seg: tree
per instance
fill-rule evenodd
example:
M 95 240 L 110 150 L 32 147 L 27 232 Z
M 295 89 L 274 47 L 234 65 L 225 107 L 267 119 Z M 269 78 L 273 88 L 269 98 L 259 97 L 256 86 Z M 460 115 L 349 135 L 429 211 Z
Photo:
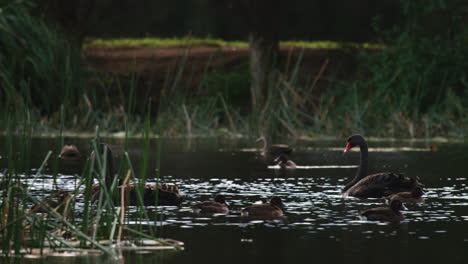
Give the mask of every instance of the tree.
M 223 2 L 215 1 L 214 4 L 222 8 L 228 8 L 228 13 L 239 23 L 245 23 L 249 30 L 248 35 L 250 51 L 251 91 L 251 96 L 252 106 L 256 109 L 262 106 L 265 101 L 268 88 L 270 81 L 274 79 L 274 68 L 279 57 L 279 23 L 281 23 L 282 6 L 285 1 L 274 0 L 270 1 L 254 0 L 233 0 Z

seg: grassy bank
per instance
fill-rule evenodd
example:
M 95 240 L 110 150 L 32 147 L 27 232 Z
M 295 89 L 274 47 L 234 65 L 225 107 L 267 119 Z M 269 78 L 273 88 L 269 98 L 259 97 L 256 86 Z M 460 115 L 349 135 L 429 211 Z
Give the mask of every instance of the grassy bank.
M 466 43 L 467 32 L 460 20 L 464 16 L 452 15 L 446 22 L 451 31 L 435 29 L 429 33 L 422 22 L 415 18 L 426 17 L 433 12 L 459 12 L 451 5 L 427 6 L 421 1 L 403 2 L 406 18 L 390 32 L 381 32 L 383 45 L 358 44 L 352 43 L 284 41 L 281 45 L 315 49 L 326 49 L 354 53 L 358 58 L 351 76 L 340 78 L 339 69 L 329 69 L 327 58 L 319 68 L 312 71 L 304 59 L 304 50 L 296 55 L 287 57 L 276 68 L 268 83 L 269 87 L 264 104 L 258 108 L 250 105 L 250 70 L 246 61 L 228 67 L 211 65 L 211 57 L 207 57 L 205 66 L 190 64 L 190 52 L 182 48 L 175 67 L 163 69 L 164 80 L 156 86 L 148 76 L 130 72 L 126 76 L 89 72 L 80 57 L 81 51 L 69 43 L 55 30 L 30 14 L 28 7 L 18 3 L 2 8 L 8 15 L 0 18 L 1 32 L 0 44 L 7 52 L 1 54 L 0 113 L 0 131 L 7 131 L 7 124 L 14 124 L 15 133 L 23 131 L 27 122 L 31 124 L 32 133 L 75 131 L 90 132 L 98 125 L 109 133 L 120 132 L 130 136 L 143 134 L 146 116 L 151 116 L 151 133 L 169 136 L 257 135 L 263 131 L 279 136 L 349 135 L 356 132 L 376 136 L 409 137 L 465 137 L 468 126 L 467 108 L 468 50 Z M 228 42 L 215 39 L 188 37 L 179 39 L 130 39 L 89 41 L 88 46 L 170 46 L 195 47 L 199 45 L 247 47 L 246 42 Z M 195 89 L 187 90 L 183 83 L 196 81 Z M 150 89 L 159 90 L 156 95 L 149 94 Z M 334 70 L 336 74 L 324 74 Z
M 235 47 L 248 47 L 248 43 L 245 41 L 226 41 L 221 39 L 205 38 L 194 38 L 190 37 L 182 38 L 155 38 L 136 38 L 138 39 L 131 38 L 109 39 L 88 39 L 86 42 L 85 47 L 102 46 L 116 47 L 139 46 L 164 47 L 176 46 L 181 47 L 194 47 L 206 45 L 207 46 L 213 46 L 222 47 L 226 46 Z M 367 49 L 382 48 L 385 46 L 381 44 L 363 43 L 328 41 L 298 41 L 280 41 L 280 46 L 285 47 L 312 48 L 334 49 L 349 48 L 351 47 L 356 48 L 363 48 Z

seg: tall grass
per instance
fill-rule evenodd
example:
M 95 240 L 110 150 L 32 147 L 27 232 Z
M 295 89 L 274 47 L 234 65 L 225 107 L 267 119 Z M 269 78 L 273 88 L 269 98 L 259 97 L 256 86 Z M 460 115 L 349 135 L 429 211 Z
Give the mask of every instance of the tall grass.
M 364 131 L 370 134 L 385 136 L 399 136 L 403 135 L 412 137 L 429 135 L 456 136 L 463 136 L 468 120 L 466 115 L 468 95 L 467 91 L 468 85 L 468 49 L 466 38 L 468 31 L 463 25 L 463 8 L 462 1 L 401 1 L 403 13 L 402 23 L 388 32 L 379 32 L 385 42 L 390 44 L 380 52 L 365 52 L 361 54 L 359 65 L 361 74 L 355 81 L 339 82 L 335 90 L 324 95 L 325 100 L 334 101 L 336 106 L 330 108 L 330 115 L 336 118 L 340 124 L 337 128 L 341 131 Z M 430 17 L 436 14 L 447 19 L 443 25 L 431 28 Z
M 85 253 L 92 249 L 96 249 L 116 259 L 121 257 L 118 250 L 120 242 L 126 240 L 139 245 L 138 241 L 150 239 L 158 241 L 164 245 L 179 247 L 154 238 L 156 227 L 146 224 L 151 220 L 145 209 L 142 197 L 142 190 L 137 189 L 139 198 L 136 206 L 137 214 L 130 217 L 139 224 L 135 228 L 128 224 L 129 211 L 124 202 L 126 193 L 118 188 L 119 178 L 138 180 L 139 186 L 144 186 L 146 176 L 142 172 L 139 179 L 136 175 L 127 153 L 122 156 L 120 173 L 115 177 L 110 177 L 108 170 L 108 161 L 107 152 L 99 147 L 99 130 L 96 130 L 96 136 L 91 142 L 92 149 L 95 153 L 94 158 L 87 159 L 83 173 L 76 186 L 73 190 L 59 190 L 55 193 L 41 199 L 37 192 L 32 193 L 29 186 L 38 186 L 40 179 L 45 177 L 45 170 L 53 155 L 50 150 L 42 163 L 33 175 L 29 176 L 29 170 L 25 175 L 23 172 L 29 165 L 20 161 L 30 158 L 30 151 L 23 153 L 24 144 L 29 144 L 31 137 L 30 133 L 22 135 L 19 141 L 7 140 L 7 155 L 9 162 L 8 168 L 2 171 L 0 194 L 0 243 L 2 256 L 21 256 L 25 254 L 49 254 L 50 252 L 66 250 Z M 145 168 L 149 161 L 149 139 L 144 142 L 145 153 L 140 167 Z M 54 208 L 50 201 L 55 200 L 64 193 L 66 198 L 60 200 L 60 209 Z M 49 193 L 54 190 L 42 190 L 42 195 Z M 147 129 L 145 133 L 149 133 L 149 119 L 147 119 Z M 14 133 L 8 133 L 6 137 L 13 137 Z M 57 175 L 53 173 L 52 177 L 54 181 Z M 92 186 L 97 182 L 99 186 Z
M 362 52 L 356 66 L 358 74 L 349 81 L 334 80 L 323 72 L 329 71 L 327 59 L 316 73 L 304 68 L 302 54 L 296 57 L 288 56 L 284 65 L 278 65 L 277 70 L 268 80 L 268 92 L 263 106 L 254 108 L 250 105 L 250 73 L 247 63 L 242 63 L 236 68 L 212 67 L 212 56 L 206 62 L 202 80 L 195 89 L 187 89 L 184 85 L 192 77 L 190 71 L 199 66 L 190 64 L 191 49 L 198 44 L 219 45 L 239 45 L 211 39 L 154 39 L 109 41 L 97 40 L 89 45 L 182 45 L 188 47 L 176 67 L 168 67 L 160 95 L 157 99 L 158 109 L 154 108 L 149 117 L 146 116 L 148 104 L 155 104 L 155 99 L 139 94 L 142 83 L 139 75 L 135 72 L 126 77 L 86 72 L 81 65 L 80 52 L 40 19 L 31 15 L 30 8 L 22 2 L 10 1 L 2 7 L 5 16 L 0 17 L 0 45 L 7 51 L 0 54 L 0 130 L 7 131 L 8 120 L 14 123 L 15 133 L 21 132 L 25 123 L 30 121 L 29 133 L 34 134 L 43 131 L 56 131 L 58 135 L 66 131 L 92 131 L 97 124 L 107 132 L 125 132 L 125 136 L 151 136 L 155 134 L 178 136 L 259 134 L 262 130 L 275 135 L 301 135 L 365 133 L 377 136 L 459 136 L 465 134 L 468 119 L 466 115 L 468 58 L 466 40 L 467 30 L 463 23 L 461 1 L 417 1 L 401 1 L 404 15 L 400 24 L 388 32 L 379 32 L 382 37 L 378 46 L 318 42 L 314 44 L 299 42 L 283 42 L 287 45 L 308 47 L 344 48 Z M 433 28 L 425 26 L 428 17 L 439 12 L 446 13 L 443 26 Z M 319 87 L 325 77 L 329 86 Z

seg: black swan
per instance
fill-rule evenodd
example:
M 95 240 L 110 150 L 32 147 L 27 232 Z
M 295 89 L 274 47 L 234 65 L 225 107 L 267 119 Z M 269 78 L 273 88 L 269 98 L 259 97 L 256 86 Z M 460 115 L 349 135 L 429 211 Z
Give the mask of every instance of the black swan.
M 420 203 L 424 202 L 424 198 L 422 196 L 424 193 L 423 188 L 420 186 L 416 186 L 409 192 L 402 192 L 390 195 L 386 197 L 390 202 L 394 200 L 399 200 L 404 203 Z
M 393 200 L 390 204 L 390 207 L 378 207 L 365 210 L 361 212 L 360 213 L 361 216 L 366 218 L 366 220 L 375 221 L 399 222 L 405 219 L 404 215 L 399 211 L 403 209 L 403 205 L 401 201 L 397 200 Z
M 224 196 L 220 194 L 218 194 L 214 197 L 214 201 L 206 201 L 200 202 L 194 205 L 192 208 L 195 213 L 214 213 L 227 214 L 229 211 L 229 209 Z
M 141 195 L 145 206 L 155 205 L 157 199 L 157 205 L 179 206 L 184 201 L 185 196 L 180 195 L 178 187 L 174 185 L 169 186 L 165 184 L 160 185 L 154 184 L 146 184 L 142 189 Z M 107 152 L 106 156 L 107 170 L 104 180 L 108 189 L 110 189 L 116 173 L 114 166 L 114 156 L 110 146 L 107 144 L 101 142 L 100 147 L 101 153 Z M 137 191 L 138 185 L 134 184 L 130 184 L 122 185 L 122 179 L 119 179 L 118 186 L 119 184 L 119 190 L 127 192 L 129 205 L 138 205 L 138 193 Z M 94 198 L 97 198 L 100 187 L 98 183 L 91 187 L 91 193 Z M 79 152 L 75 146 L 66 149 L 73 150 L 73 152 Z M 70 155 L 63 155 L 62 159 L 70 159 Z M 94 150 L 89 157 L 91 158 L 95 158 Z
M 284 205 L 280 197 L 276 196 L 275 196 L 271 198 L 269 203 L 265 204 L 255 204 L 247 207 L 241 210 L 241 215 L 244 216 L 252 217 L 271 218 L 281 217 L 283 215 Z
M 255 141 L 258 142 L 263 141 L 262 155 L 266 156 L 270 155 L 274 157 L 285 154 L 287 155 L 291 154 L 293 150 L 288 145 L 280 144 L 271 144 L 269 136 L 265 134 L 261 134 L 263 135 Z
M 65 145 L 61 150 L 60 155 L 59 153 L 59 158 L 66 160 L 76 160 L 81 158 L 81 154 L 75 145 Z
M 396 193 L 410 191 L 417 186 L 424 187 L 418 180 L 409 178 L 401 174 L 387 172 L 370 175 L 368 175 L 368 150 L 367 143 L 361 135 L 352 135 L 347 140 L 347 144 L 344 153 L 355 146 L 360 146 L 360 166 L 354 179 L 346 185 L 342 192 L 346 196 L 351 196 L 363 198 L 381 198 Z
M 289 158 L 285 155 L 279 155 L 274 161 L 280 168 L 285 169 L 293 169 L 297 168 L 297 166 L 293 161 L 288 159 Z

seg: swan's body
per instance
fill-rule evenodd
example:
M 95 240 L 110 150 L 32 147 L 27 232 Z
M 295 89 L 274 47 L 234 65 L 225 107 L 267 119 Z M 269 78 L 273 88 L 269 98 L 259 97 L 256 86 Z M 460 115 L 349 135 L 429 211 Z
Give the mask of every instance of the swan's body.
M 403 175 L 389 172 L 380 173 L 371 175 L 367 175 L 368 167 L 368 150 L 367 143 L 363 137 L 359 135 L 354 135 L 348 138 L 345 152 L 355 146 L 360 146 L 360 166 L 356 176 L 343 190 L 343 195 L 364 198 L 381 198 L 395 193 L 411 191 L 414 188 L 418 186 L 423 187 L 421 183 L 415 179 L 412 179 Z
M 379 221 L 398 222 L 404 220 L 405 218 L 403 214 L 399 211 L 403 208 L 402 202 L 398 200 L 393 200 L 390 205 L 390 207 L 378 207 L 365 210 L 361 212 L 360 211 L 360 215 L 366 218 L 366 220 L 375 221 Z
M 388 199 L 390 202 L 394 200 L 398 200 L 404 203 L 422 203 L 425 199 L 421 196 L 424 194 L 423 190 L 420 186 L 416 186 L 411 192 L 401 192 L 387 196 L 386 199 Z
M 210 214 L 215 213 L 226 214 L 230 211 L 226 203 L 224 196 L 220 194 L 219 194 L 215 196 L 213 201 L 206 201 L 200 202 L 194 205 L 192 208 L 195 213 Z
M 255 141 L 259 142 L 262 141 L 263 143 L 262 151 L 262 155 L 266 156 L 271 155 L 272 157 L 276 157 L 282 155 L 288 155 L 292 153 L 292 147 L 291 149 L 288 145 L 282 144 L 272 144 L 271 145 L 269 136 L 265 135 L 263 135 Z
M 266 204 L 255 204 L 242 209 L 241 214 L 243 216 L 255 217 L 264 218 L 275 218 L 283 216 L 284 205 L 280 197 L 275 196 L 270 199 L 270 203 Z

